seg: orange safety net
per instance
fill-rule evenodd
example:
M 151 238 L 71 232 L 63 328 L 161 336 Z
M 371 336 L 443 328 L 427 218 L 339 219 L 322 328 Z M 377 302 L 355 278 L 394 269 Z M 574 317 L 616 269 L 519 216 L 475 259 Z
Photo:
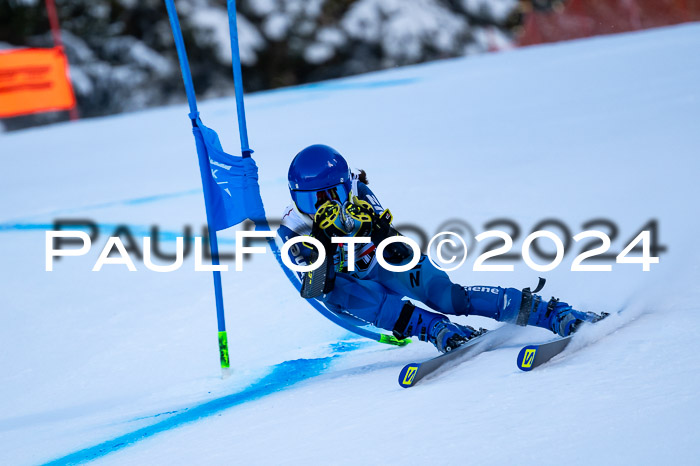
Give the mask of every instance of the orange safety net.
M 0 52 L 0 118 L 4 118 L 41 112 L 73 109 L 76 103 L 72 87 L 68 75 L 68 63 L 61 47 L 46 49 L 31 48 L 5 51 Z
M 548 42 L 554 42 L 592 36 L 644 29 L 700 20 L 700 0 L 569 0 L 554 11 L 540 12 L 531 12 L 526 15 L 525 26 L 518 42 L 522 46 Z

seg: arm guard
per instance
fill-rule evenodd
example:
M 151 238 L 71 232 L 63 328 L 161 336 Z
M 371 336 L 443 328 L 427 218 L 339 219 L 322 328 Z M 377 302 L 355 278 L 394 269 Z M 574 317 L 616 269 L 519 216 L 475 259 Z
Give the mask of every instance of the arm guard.
M 378 215 L 373 210 L 374 214 L 373 225 L 371 239 L 374 244 L 378 245 L 387 238 L 395 236 L 400 236 L 400 233 L 391 225 L 393 217 L 388 208 Z M 383 257 L 389 264 L 396 265 L 401 264 L 412 256 L 412 249 L 405 244 L 400 242 L 396 242 L 388 245 L 384 251 Z
M 311 234 L 310 236 L 320 241 L 325 249 L 326 255 L 324 262 L 315 270 L 304 273 L 302 279 L 302 287 L 300 293 L 302 297 L 308 299 L 317 298 L 324 294 L 331 292 L 334 287 L 335 280 L 334 256 L 337 249 L 337 244 L 332 243 L 329 228 L 333 227 L 332 219 L 334 211 L 330 208 L 332 204 L 326 203 L 320 207 L 315 216 Z M 310 259 L 311 263 L 315 263 L 319 256 L 319 253 L 313 245 L 305 243 L 301 244 L 310 250 Z

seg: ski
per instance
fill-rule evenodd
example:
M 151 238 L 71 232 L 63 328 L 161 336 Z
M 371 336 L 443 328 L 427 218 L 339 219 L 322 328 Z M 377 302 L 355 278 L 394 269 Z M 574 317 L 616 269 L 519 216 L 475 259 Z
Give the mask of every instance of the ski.
M 555 340 L 537 345 L 528 345 L 521 349 L 518 355 L 517 360 L 518 368 L 524 371 L 529 371 L 547 362 L 560 353 L 566 348 L 571 341 L 573 335 L 560 338 Z
M 505 330 L 512 328 L 508 324 L 495 330 L 488 331 L 471 339 L 466 343 L 451 351 L 428 360 L 421 363 L 413 363 L 405 365 L 399 375 L 398 381 L 400 386 L 404 388 L 408 388 L 417 384 L 420 380 L 433 373 L 447 364 L 453 362 L 462 362 L 475 356 L 481 353 L 492 349 L 506 341 L 510 337 L 511 332 Z
M 529 371 L 547 362 L 565 350 L 572 340 L 575 333 L 565 337 L 561 337 L 546 343 L 525 346 L 520 351 L 517 358 L 517 367 L 523 371 Z M 603 312 L 598 320 L 592 323 L 600 322 L 611 314 Z

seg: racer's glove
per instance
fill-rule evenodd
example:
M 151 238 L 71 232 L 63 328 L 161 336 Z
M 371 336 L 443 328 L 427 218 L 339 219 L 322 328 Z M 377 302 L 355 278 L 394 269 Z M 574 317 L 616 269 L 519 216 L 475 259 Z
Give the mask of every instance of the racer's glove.
M 370 204 L 355 197 L 350 200 L 341 206 L 339 202 L 328 201 L 319 207 L 314 218 L 314 226 L 312 230 L 312 236 L 318 237 L 315 235 L 321 233 L 329 238 L 337 237 L 358 236 L 370 236 L 372 230 L 374 210 Z
M 369 236 L 374 244 L 378 245 L 387 238 L 401 235 L 398 231 L 392 227 L 393 216 L 388 208 L 379 215 L 369 203 L 351 195 L 350 201 L 342 209 L 338 202 L 327 202 L 320 207 L 315 216 L 314 223 L 315 233 L 311 231 L 314 237 L 320 234 L 329 238 L 347 236 Z M 393 265 L 401 264 L 412 256 L 412 250 L 405 243 L 397 242 L 388 245 L 384 250 L 384 260 Z

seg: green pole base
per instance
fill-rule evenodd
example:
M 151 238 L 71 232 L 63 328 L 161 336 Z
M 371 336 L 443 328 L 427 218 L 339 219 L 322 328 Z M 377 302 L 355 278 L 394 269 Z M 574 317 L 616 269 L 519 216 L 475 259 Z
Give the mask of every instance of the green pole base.
M 381 334 L 379 342 L 382 343 L 397 346 L 405 346 L 410 343 L 411 343 L 411 339 L 408 338 L 400 340 L 396 338 L 392 335 L 385 334 Z
M 220 357 L 221 369 L 227 369 L 230 367 L 229 358 L 228 344 L 227 339 L 227 335 L 226 331 L 219 331 L 218 334 L 219 349 Z

